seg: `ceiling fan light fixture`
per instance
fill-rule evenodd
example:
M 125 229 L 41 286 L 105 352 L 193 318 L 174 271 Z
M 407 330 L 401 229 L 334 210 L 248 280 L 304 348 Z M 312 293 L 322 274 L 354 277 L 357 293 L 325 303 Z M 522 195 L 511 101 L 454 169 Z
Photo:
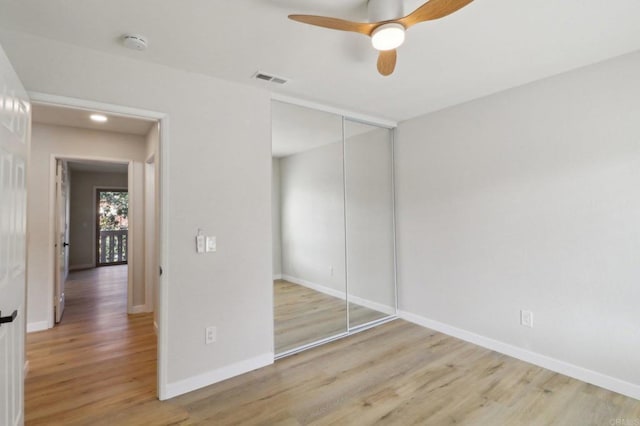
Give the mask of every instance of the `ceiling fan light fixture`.
M 372 45 L 376 50 L 383 51 L 395 49 L 401 45 L 402 45 L 405 40 L 405 28 L 402 24 L 396 23 L 389 23 L 380 26 L 375 29 L 372 34 Z
M 468 5 L 474 0 L 428 0 L 412 12 L 405 16 L 403 12 L 403 0 L 367 0 L 369 16 L 369 22 L 358 22 L 324 16 L 295 14 L 289 15 L 289 19 L 302 23 L 330 29 L 357 33 L 371 37 L 373 47 L 379 51 L 377 64 L 378 72 L 384 76 L 390 76 L 394 71 L 397 59 L 397 48 L 402 45 L 405 39 L 405 30 L 419 23 L 439 19 L 449 15 Z

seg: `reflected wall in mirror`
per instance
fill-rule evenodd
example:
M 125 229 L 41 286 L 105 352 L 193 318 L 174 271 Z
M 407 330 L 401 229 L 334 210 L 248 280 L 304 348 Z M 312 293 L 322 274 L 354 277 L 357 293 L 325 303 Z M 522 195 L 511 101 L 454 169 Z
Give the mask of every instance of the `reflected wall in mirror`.
M 274 264 L 275 350 L 278 354 L 347 332 L 345 252 L 345 230 L 342 116 L 275 101 L 272 106 L 273 182 L 272 192 L 273 242 Z
M 346 212 L 347 283 L 349 306 L 349 327 L 352 329 L 395 314 L 396 310 L 394 235 L 393 165 L 391 130 L 348 120 L 344 121 Z

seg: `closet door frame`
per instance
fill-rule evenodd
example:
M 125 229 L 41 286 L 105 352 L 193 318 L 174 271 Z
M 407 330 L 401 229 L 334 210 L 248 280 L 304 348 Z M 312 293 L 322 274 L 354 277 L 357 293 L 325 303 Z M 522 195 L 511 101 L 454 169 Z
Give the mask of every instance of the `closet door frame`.
M 395 152 L 395 138 L 397 122 L 335 108 L 313 102 L 276 94 L 272 94 L 272 101 L 282 102 L 323 112 L 339 115 L 342 120 L 343 177 L 343 195 L 344 199 L 343 208 L 344 215 L 345 255 L 345 293 L 346 315 L 346 327 L 344 332 L 308 343 L 276 354 L 274 358 L 276 360 L 358 333 L 394 320 L 398 318 L 397 256 L 396 223 Z M 393 282 L 394 302 L 394 314 L 353 327 L 350 326 L 349 307 L 348 253 L 347 228 L 346 159 L 346 142 L 345 127 L 346 121 L 368 125 L 389 130 L 391 181 L 392 223 Z

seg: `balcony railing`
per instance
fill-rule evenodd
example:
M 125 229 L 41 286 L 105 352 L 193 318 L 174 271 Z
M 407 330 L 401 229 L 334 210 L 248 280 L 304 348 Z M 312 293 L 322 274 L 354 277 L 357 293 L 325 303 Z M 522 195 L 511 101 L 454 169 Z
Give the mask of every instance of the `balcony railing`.
M 111 264 L 126 263 L 128 258 L 128 230 L 109 230 L 107 231 L 100 231 L 99 254 L 99 264 L 102 265 Z

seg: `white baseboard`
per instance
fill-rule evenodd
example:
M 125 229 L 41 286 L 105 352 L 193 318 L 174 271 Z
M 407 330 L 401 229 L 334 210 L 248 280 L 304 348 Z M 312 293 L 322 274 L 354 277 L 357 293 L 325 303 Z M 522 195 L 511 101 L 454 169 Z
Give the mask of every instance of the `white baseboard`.
M 79 265 L 71 265 L 69 266 L 69 270 L 72 271 L 79 270 L 96 268 L 94 264 L 81 264 Z
M 214 370 L 173 383 L 166 384 L 166 400 L 222 381 L 260 368 L 273 364 L 274 360 L 274 353 L 270 352 L 253 358 L 235 363 L 225 367 Z
M 372 301 L 357 296 L 349 295 L 349 302 L 380 312 L 384 313 L 388 315 L 395 315 L 396 313 L 395 308 L 389 306 L 384 304 Z
M 281 280 L 283 276 L 282 274 L 274 274 L 273 276 L 273 280 Z
M 49 321 L 39 321 L 37 322 L 33 322 L 27 323 L 27 333 L 36 332 L 46 330 L 50 328 L 49 325 Z
M 422 326 L 457 338 L 538 366 L 624 395 L 640 400 L 640 385 L 635 384 L 553 358 L 487 337 L 405 311 L 398 311 L 398 317 Z
M 286 274 L 282 274 L 282 279 L 314 290 L 343 300 L 345 299 L 345 295 L 343 291 L 338 290 L 322 285 L 318 284 L 299 278 L 291 276 Z
M 289 275 L 283 274 L 281 278 L 295 284 L 301 285 L 314 290 L 340 299 L 345 301 L 345 296 L 344 292 L 322 285 L 314 283 L 295 277 Z M 356 296 L 350 295 L 349 298 L 349 302 L 389 315 L 395 315 L 395 308 L 376 302 Z
M 149 307 L 145 304 L 143 305 L 136 305 L 132 306 L 128 313 L 130 314 L 134 314 L 145 313 L 150 312 Z

